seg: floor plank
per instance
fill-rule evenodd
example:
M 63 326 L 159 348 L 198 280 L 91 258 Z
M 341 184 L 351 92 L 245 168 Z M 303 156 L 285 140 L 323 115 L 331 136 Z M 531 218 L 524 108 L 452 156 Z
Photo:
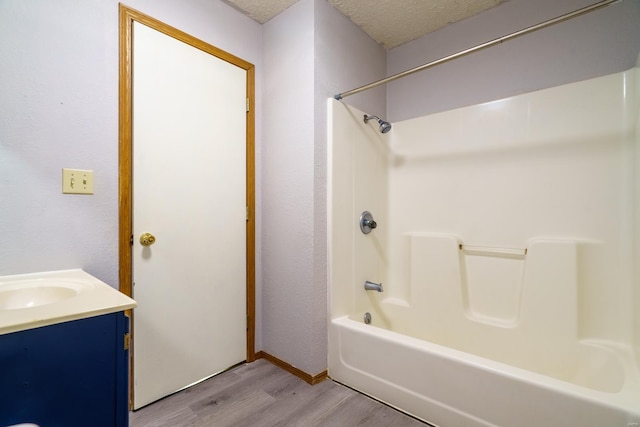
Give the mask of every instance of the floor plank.
M 428 425 L 366 396 L 330 380 L 312 386 L 265 360 L 261 359 L 250 364 L 244 364 L 201 383 L 131 413 L 130 427 L 164 427 L 217 426 L 251 427 L 288 426 L 302 427 L 311 426 L 373 426 L 424 427 Z

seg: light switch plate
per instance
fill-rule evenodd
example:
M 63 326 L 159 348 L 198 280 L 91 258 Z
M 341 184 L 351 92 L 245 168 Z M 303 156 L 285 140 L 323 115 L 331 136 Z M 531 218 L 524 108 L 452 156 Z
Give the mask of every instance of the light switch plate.
M 62 170 L 62 192 L 65 194 L 93 194 L 94 184 L 94 176 L 92 170 L 84 170 L 64 168 Z

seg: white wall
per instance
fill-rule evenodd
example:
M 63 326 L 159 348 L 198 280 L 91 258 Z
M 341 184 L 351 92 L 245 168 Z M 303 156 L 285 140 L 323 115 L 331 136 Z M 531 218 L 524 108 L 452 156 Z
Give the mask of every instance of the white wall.
M 364 124 L 362 118 L 364 112 L 339 101 L 330 100 L 330 120 L 332 126 L 329 135 L 329 219 L 330 225 L 329 236 L 329 298 L 331 319 L 347 315 L 361 315 L 366 311 L 371 311 L 378 322 L 384 316 L 375 316 L 379 309 L 379 304 L 398 288 L 397 283 L 388 287 L 389 255 L 388 235 L 390 230 L 389 217 L 389 190 L 388 170 L 393 161 L 390 145 L 393 138 L 392 132 L 382 134 L 375 123 Z M 379 225 L 367 235 L 361 232 L 358 219 L 364 210 L 370 211 Z M 383 284 L 384 293 L 364 292 L 363 287 L 366 280 Z
M 404 161 L 390 168 L 390 207 L 393 220 L 390 266 L 402 266 L 406 259 L 403 236 L 408 233 L 433 233 L 455 236 L 462 244 L 508 248 L 530 248 L 524 260 L 519 305 L 508 297 L 516 280 L 495 264 L 496 258 L 473 256 L 473 263 L 466 266 L 466 284 L 469 294 L 466 306 L 469 319 L 477 312 L 492 318 L 508 319 L 507 312 L 520 317 L 518 326 L 527 325 L 527 342 L 517 346 L 533 345 L 536 327 L 555 327 L 539 317 L 539 307 L 530 311 L 532 300 L 545 301 L 547 309 L 544 318 L 557 320 L 554 331 L 537 336 L 551 345 L 563 334 L 630 343 L 633 313 L 633 256 L 634 142 L 635 122 L 624 118 L 632 117 L 636 102 L 632 94 L 635 69 L 522 95 L 503 100 L 450 111 L 397 123 L 393 137 L 393 153 Z M 532 285 L 539 291 L 554 282 L 564 267 L 576 272 L 575 282 L 564 278 L 560 286 L 548 288 L 540 300 L 527 290 L 529 277 L 555 272 L 541 285 Z M 564 245 L 571 241 L 577 243 L 577 258 L 568 257 L 564 265 L 560 252 L 541 265 L 539 255 L 554 254 L 554 245 Z M 401 274 L 391 275 L 390 281 L 405 284 L 426 282 Z M 406 190 L 414 182 L 423 182 L 419 189 Z M 482 277 L 491 277 L 490 286 L 482 282 Z M 554 305 L 544 299 L 553 298 Z M 452 328 L 453 322 L 443 321 Z M 504 287 L 497 286 L 504 279 Z
M 0 6 L 0 158 L 0 275 L 72 268 L 82 268 L 113 286 L 118 287 L 118 2 L 101 0 L 1 0 Z M 258 106 L 256 119 L 257 205 L 260 206 L 261 88 L 262 72 L 261 26 L 221 2 L 205 0 L 130 0 L 127 5 L 244 59 L 256 65 L 256 102 Z M 95 194 L 91 196 L 61 195 L 61 171 L 63 167 L 90 169 L 95 171 Z M 260 324 L 257 341 L 260 347 Z
M 390 120 L 396 121 L 515 95 L 522 93 L 626 70 L 634 66 L 640 47 L 640 0 L 625 0 L 599 10 L 509 41 L 387 84 L 388 115 Z M 388 51 L 388 73 L 394 74 L 443 57 L 594 3 L 594 0 L 510 0 L 496 7 Z

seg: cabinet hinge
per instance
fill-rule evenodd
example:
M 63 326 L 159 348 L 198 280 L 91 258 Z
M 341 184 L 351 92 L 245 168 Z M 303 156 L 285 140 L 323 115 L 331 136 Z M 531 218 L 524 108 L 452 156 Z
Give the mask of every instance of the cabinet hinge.
M 128 350 L 130 347 L 130 334 L 128 333 L 124 335 L 124 350 Z
M 246 112 L 249 112 L 250 110 L 250 102 L 249 98 L 246 98 Z

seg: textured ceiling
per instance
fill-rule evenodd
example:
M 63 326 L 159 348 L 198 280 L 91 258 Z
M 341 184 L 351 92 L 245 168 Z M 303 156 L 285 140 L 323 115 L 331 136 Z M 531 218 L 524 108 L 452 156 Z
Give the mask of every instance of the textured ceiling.
M 474 15 L 499 4 L 507 0 L 351 0 L 327 0 L 335 7 L 385 48 L 389 49 L 422 36 L 457 21 Z M 296 0 L 222 0 L 228 4 L 260 23 L 264 23 L 298 1 Z
M 283 11 L 290 6 L 297 2 L 299 0 L 222 0 L 226 3 L 235 8 L 256 21 L 262 24 L 266 22 Z

